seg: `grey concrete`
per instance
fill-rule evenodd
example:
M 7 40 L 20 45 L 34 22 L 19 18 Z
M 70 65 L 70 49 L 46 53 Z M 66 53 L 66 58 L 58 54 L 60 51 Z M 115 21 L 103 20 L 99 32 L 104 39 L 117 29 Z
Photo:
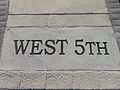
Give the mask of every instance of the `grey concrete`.
M 94 38 L 98 37 L 97 40 L 105 40 L 110 41 L 110 46 L 112 54 L 110 58 L 99 60 L 102 58 L 100 57 L 94 58 L 90 60 L 92 63 L 89 62 L 89 65 L 94 66 L 97 61 L 102 63 L 96 64 L 95 68 L 96 67 L 100 65 L 103 69 L 104 68 L 106 67 L 102 66 L 104 62 L 105 65 L 106 60 L 108 60 L 106 65 L 107 65 L 112 69 L 109 71 L 97 71 L 93 69 L 86 69 L 86 70 L 82 68 L 80 72 L 79 70 L 65 71 L 61 70 L 57 71 L 51 70 L 53 71 L 34 71 L 36 70 L 31 71 L 31 69 L 27 71 L 28 67 L 33 67 L 28 62 L 32 59 L 24 59 L 24 62 L 20 61 L 25 57 L 20 57 L 18 62 L 16 63 L 17 59 L 12 57 L 8 59 L 12 60 L 10 62 L 11 67 L 10 68 L 8 64 L 4 69 L 10 69 L 12 70 L 13 68 L 18 69 L 15 67 L 22 67 L 21 71 L 16 72 L 13 70 L 14 71 L 3 72 L 5 71 L 0 71 L 0 89 L 1 90 L 1 88 L 17 88 L 21 89 L 25 88 L 26 89 L 32 88 L 41 89 L 41 88 L 54 89 L 62 88 L 73 89 L 120 89 L 120 76 L 119 67 L 120 69 L 119 61 L 120 61 L 118 53 L 119 53 L 117 46 L 116 39 L 114 38 L 117 38 L 118 44 L 120 48 L 120 40 L 119 38 L 120 26 L 117 25 L 119 24 L 116 20 L 119 20 L 119 7 L 118 0 L 106 0 L 107 4 L 110 9 L 110 16 L 112 17 L 111 20 L 115 20 L 115 24 L 117 26 L 113 26 L 115 30 L 115 35 L 111 27 L 104 27 L 107 26 L 112 26 L 110 22 L 110 20 L 107 21 L 107 19 L 100 16 L 104 16 L 108 18 L 108 12 L 104 0 L 70 0 L 68 4 L 68 0 L 33 0 L 20 0 L 11 0 L 8 24 L 9 24 L 8 29 L 10 25 L 11 26 L 15 28 L 15 30 L 22 32 L 19 34 L 15 34 L 14 30 L 8 31 L 6 31 L 6 33 L 5 37 L 7 37 L 10 39 L 6 39 L 5 43 L 7 48 L 5 52 L 4 53 L 5 47 L 4 48 L 3 53 L 7 59 L 9 55 L 8 53 L 7 55 L 9 48 L 8 50 L 9 45 L 7 46 L 6 42 L 10 43 L 8 42 L 14 37 L 14 39 L 20 38 L 19 39 L 23 38 L 24 34 L 28 35 L 28 36 L 33 34 L 34 33 L 30 34 L 29 32 L 34 32 L 33 27 L 35 27 L 40 30 L 37 32 L 43 32 L 47 32 L 47 35 L 51 33 L 52 33 L 51 35 L 47 37 L 52 37 L 53 34 L 57 32 L 55 26 L 60 26 L 60 27 L 56 27 L 61 30 L 61 25 L 62 26 L 69 26 L 76 30 L 76 29 L 72 27 L 73 25 L 78 27 L 82 25 L 83 27 L 87 22 L 87 25 L 91 25 L 92 26 L 88 27 L 90 31 L 89 36 L 90 39 L 93 35 L 93 39 Z M 0 48 L 2 45 L 2 39 L 4 35 L 4 29 L 6 17 L 3 16 L 7 16 L 8 7 L 6 7 L 8 4 L 8 0 L 0 0 L 0 26 L 2 27 L 0 31 Z M 52 30 L 47 31 L 44 27 L 42 31 L 40 29 L 40 28 L 35 26 L 36 25 L 41 27 L 42 28 L 43 25 L 45 27 L 49 25 L 48 24 L 52 26 L 56 30 L 52 32 Z M 44 66 L 45 65 L 41 62 L 37 62 L 37 58 L 32 58 L 33 60 L 32 61 L 35 66 L 40 66 L 39 63 Z M 113 65 L 118 66 L 118 71 L 112 71 L 113 69 Z M 97 25 L 98 25 L 108 29 L 98 29 Z M 32 27 L 30 28 L 33 30 L 27 30 L 26 26 L 34 26 Z M 90 15 L 89 20 L 85 20 L 85 19 L 87 15 Z M 64 31 L 63 34 L 60 30 L 58 34 L 61 34 L 66 35 Z M 94 30 L 89 27 L 96 27 L 96 30 Z M 117 60 L 111 58 L 118 58 L 118 62 L 114 63 Z M 78 20 L 83 15 L 82 19 L 83 21 Z M 57 63 L 55 59 L 50 60 Z M 80 36 L 87 30 L 83 29 L 84 30 Z M 10 32 L 11 36 L 7 35 L 8 32 Z M 65 28 L 66 32 L 68 32 L 69 30 Z M 84 62 L 85 68 L 87 68 L 87 66 Z M 22 27 L 16 28 L 17 25 Z M 23 32 L 20 28 L 24 28 Z M 15 54 L 10 53 L 10 56 Z M 57 69 L 60 66 L 56 65 Z M 51 22 L 47 20 L 52 19 Z M 46 33 L 42 35 L 45 37 Z M 78 30 L 74 32 L 78 32 L 80 30 Z M 113 62 L 111 65 L 110 61 Z M 81 1 L 85 2 L 83 4 Z M 18 15 L 18 14 L 22 14 L 23 15 Z M 70 29 L 70 33 L 72 33 Z M 80 2 L 79 4 L 78 1 L 80 1 Z M 55 35 L 54 37 L 56 37 L 56 34 Z M 36 37 L 37 35 L 33 36 Z M 61 66 L 64 65 L 63 63 Z M 29 58 L 31 58 L 30 55 Z M 22 69 L 25 68 L 24 70 Z
M 117 32 L 120 32 L 120 26 L 114 26 L 114 30 Z
M 73 88 L 72 83 L 72 79 L 73 81 L 72 77 L 72 73 L 70 72 L 66 72 L 68 71 L 64 72 L 49 72 L 47 73 L 47 77 L 45 78 L 47 78 L 46 82 L 47 80 L 46 84 L 46 88 L 49 89 L 59 89 L 57 88 L 62 89 L 68 89 Z
M 6 29 L 3 47 L 2 55 L 0 63 L 0 69 L 3 70 L 72 70 L 76 69 L 83 70 L 81 69 L 92 70 L 118 70 L 120 69 L 119 64 L 120 57 L 119 54 L 120 54 L 118 48 L 115 38 L 113 35 L 113 31 L 112 27 L 80 27 L 76 28 L 12 28 Z M 43 55 L 32 56 L 28 54 L 31 52 L 31 43 L 29 44 L 27 49 L 25 55 L 22 55 L 21 52 L 17 55 L 16 56 L 15 51 L 14 40 L 34 40 L 32 39 L 37 40 L 43 40 L 44 43 L 46 41 L 44 40 L 51 39 L 55 40 L 60 39 L 68 39 L 69 44 L 64 46 L 64 50 L 66 54 L 67 55 L 60 56 L 62 55 L 59 55 L 60 50 L 60 46 L 59 44 L 55 45 L 56 49 L 56 51 L 54 55 L 49 56 L 44 55 L 44 50 L 42 54 Z M 86 46 L 85 45 L 85 41 L 89 41 L 100 42 L 107 42 L 108 52 L 111 54 L 109 55 L 104 55 L 104 51 L 102 51 L 103 55 L 97 55 L 97 46 L 93 47 L 93 50 L 95 54 L 91 56 L 89 53 L 90 51 L 88 46 Z M 84 54 L 79 56 L 74 52 L 76 49 L 79 50 L 79 48 L 75 48 L 75 40 L 78 39 L 84 39 L 84 43 L 80 43 L 86 47 L 84 48 L 86 49 Z M 43 48 L 42 49 L 46 48 L 44 44 L 39 49 Z M 48 49 L 47 49 L 48 51 L 50 50 Z M 14 62 L 14 66 L 13 64 Z
M 32 71 L 33 72 L 29 71 L 26 71 L 22 72 L 21 78 L 20 82 L 21 80 L 20 86 L 21 84 L 21 88 L 27 89 L 30 88 L 41 89 L 39 88 L 43 89 L 47 87 L 45 87 L 46 85 L 46 72 Z
M 115 26 L 120 26 L 120 20 L 112 20 L 112 24 Z
M 20 26 L 18 27 L 22 26 L 20 27 L 24 26 L 22 27 L 29 26 L 34 26 L 32 27 L 39 26 L 47 26 L 48 24 L 48 20 L 49 16 L 47 15 L 36 15 L 38 16 L 34 15 L 19 15 L 21 16 L 17 15 L 10 15 L 8 16 L 7 25 L 5 26 L 10 27 L 15 27 Z
M 16 72 L 14 71 L 10 72 L 9 70 L 9 72 L 5 71 L 0 71 L 0 88 L 9 88 L 13 89 L 14 88 L 19 88 L 20 82 L 20 72 Z M 0 90 L 1 90 L 2 89 L 0 89 Z
M 120 38 L 118 38 L 117 41 L 119 48 L 120 46 Z
M 38 16 L 34 15 L 9 15 L 8 18 L 7 25 L 5 26 L 10 27 L 23 27 L 21 26 L 25 27 L 27 26 L 30 27 L 28 26 L 33 27 L 48 26 L 56 27 L 65 26 L 111 26 L 111 23 L 108 15 L 103 15 L 105 14 L 99 15 L 89 15 L 85 14 L 87 15 L 48 15 L 50 16 L 46 15 L 36 15 Z
M 120 6 L 118 2 L 114 3 L 107 3 L 109 9 L 110 7 L 111 9 L 114 8 L 120 8 Z
M 0 0 L 0 58 L 1 56 L 2 46 L 4 34 L 5 27 L 7 19 L 8 7 L 9 3 L 8 5 L 9 1 L 10 0 Z
M 66 71 L 46 71 L 21 71 L 22 75 L 18 72 L 8 72 L 0 71 L 0 87 L 5 88 L 8 88 L 14 90 L 31 89 L 64 89 L 82 89 L 80 90 L 87 89 L 111 89 L 115 90 L 116 89 L 120 89 L 120 72 L 118 71 Z M 0 88 L 0 90 L 9 90 L 7 89 L 2 89 Z
M 120 16 L 120 14 L 110 14 L 111 19 L 114 20 L 119 20 Z
M 118 4 L 118 0 L 106 0 L 107 3 L 116 3 L 117 2 Z
M 77 27 L 84 26 L 84 27 L 87 26 L 85 27 L 90 26 L 111 26 L 111 23 L 108 15 L 89 15 L 85 14 L 87 15 L 68 15 L 70 16 L 66 15 L 61 15 L 63 16 L 55 15 L 49 16 L 49 19 L 48 26 L 55 26 L 53 27 L 62 26 L 79 26 Z
M 120 8 L 113 8 L 109 9 L 109 11 L 110 13 L 115 14 L 119 13 L 120 15 Z
M 80 1 L 76 0 L 69 0 L 69 3 L 68 0 L 43 0 L 45 1 L 41 0 L 33 0 L 35 1 L 31 0 L 11 0 L 10 3 L 10 12 L 8 13 L 13 14 L 33 14 L 48 13 L 106 13 L 108 12 L 105 4 L 105 0 L 78 0 Z M 89 6 L 88 4 L 89 2 Z
M 94 89 L 92 88 L 97 89 L 111 89 L 115 90 L 116 89 L 120 89 L 120 84 L 119 86 L 120 82 L 119 80 L 120 80 L 119 72 L 108 72 L 110 71 L 106 72 L 101 72 L 103 73 L 99 72 L 94 72 L 86 71 L 88 72 L 83 71 L 85 72 L 75 72 L 73 75 L 73 87 L 74 89 L 78 88 L 85 89 Z
M 113 29 L 114 29 L 117 40 L 119 48 L 120 48 L 120 44 L 119 46 L 120 41 L 118 40 L 120 37 L 120 2 L 119 4 L 118 0 L 106 0 L 106 5 L 107 3 L 108 10 L 110 14 L 110 18 L 112 23 Z
M 4 34 L 4 27 L 1 27 L 0 30 L 0 58 L 1 56 L 2 46 Z

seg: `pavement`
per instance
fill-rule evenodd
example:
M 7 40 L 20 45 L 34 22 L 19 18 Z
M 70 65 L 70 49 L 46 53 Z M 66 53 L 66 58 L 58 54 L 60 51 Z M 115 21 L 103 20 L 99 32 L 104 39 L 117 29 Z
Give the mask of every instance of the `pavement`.
M 80 16 L 79 10 L 76 5 L 73 7 L 77 9 L 67 9 L 69 6 L 66 2 L 66 5 L 65 10 L 60 10 L 56 8 L 52 10 L 52 7 L 46 8 L 44 10 L 40 8 L 37 10 L 40 12 L 35 11 L 37 12 L 28 13 L 32 10 L 27 7 L 26 6 L 27 10 L 23 9 L 23 7 L 19 8 L 17 8 L 13 7 L 16 5 L 11 5 L 10 9 L 9 6 L 9 0 L 0 0 L 0 54 L 2 50 L 2 48 L 4 35 L 5 29 L 6 27 L 15 28 L 20 28 L 22 27 L 27 28 L 32 26 L 32 28 L 35 27 L 63 27 L 79 27 L 80 25 L 84 26 L 88 26 L 103 27 L 108 26 L 106 27 L 111 27 L 111 23 L 114 30 L 115 37 L 120 49 L 120 5 L 118 1 L 119 0 L 105 0 L 107 5 L 108 12 L 107 14 L 106 9 L 103 9 L 103 11 L 99 10 L 98 6 L 94 6 L 97 9 L 95 13 L 99 13 L 103 12 L 101 16 L 100 17 L 96 15 L 92 15 L 92 18 L 93 22 L 94 22 L 98 19 L 95 18 L 101 18 L 104 20 L 99 23 L 91 23 L 88 19 L 91 19 L 87 12 L 88 8 L 89 7 L 83 8 L 86 12 L 82 11 L 80 12 L 87 13 L 86 17 L 85 22 L 80 21 L 84 18 Z M 20 70 L 1 70 L 0 73 L 0 90 L 6 90 L 10 89 L 12 90 L 16 89 L 21 90 L 35 90 L 39 89 L 43 90 L 48 89 L 56 89 L 54 90 L 60 89 L 65 90 L 65 88 L 70 90 L 77 89 L 105 89 L 120 89 L 120 71 L 118 70 L 91 70 L 71 71 L 62 71 L 64 70 L 58 71 L 46 71 Z M 106 17 L 110 16 L 111 22 L 110 24 L 107 20 Z M 18 4 L 18 7 L 24 4 L 22 2 Z M 11 0 L 11 2 L 16 2 L 17 4 L 17 1 L 13 0 Z M 56 7 L 60 7 L 59 2 L 57 6 L 56 4 Z M 34 8 L 35 6 L 34 5 L 30 7 Z M 95 9 L 91 9 L 91 13 L 93 10 Z M 54 2 L 52 2 L 54 7 Z M 65 12 L 70 12 L 68 13 L 63 13 Z M 100 8 L 102 6 L 100 5 L 99 5 Z M 19 14 L 18 10 L 19 11 L 21 12 Z M 53 13 L 53 12 L 57 12 L 58 13 Z M 39 7 L 39 3 L 38 5 L 37 7 Z M 40 15 L 38 18 L 38 14 Z M 103 1 L 104 3 L 104 0 L 100 0 Z M 18 0 L 19 3 L 20 0 Z M 45 12 L 50 12 L 48 13 Z M 30 21 L 32 20 L 33 22 Z M 53 22 L 58 22 L 56 23 Z

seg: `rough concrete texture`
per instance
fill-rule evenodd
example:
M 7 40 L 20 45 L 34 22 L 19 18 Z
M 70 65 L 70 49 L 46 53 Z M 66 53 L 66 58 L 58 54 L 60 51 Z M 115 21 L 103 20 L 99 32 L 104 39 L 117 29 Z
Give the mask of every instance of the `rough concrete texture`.
M 72 88 L 72 73 L 66 72 L 49 72 L 51 73 L 47 73 L 47 77 L 46 88 L 49 89 L 59 89 L 57 88 L 62 89 L 68 89 Z
M 5 72 L 1 71 L 0 74 L 0 87 L 4 88 L 17 89 L 119 89 L 120 87 L 120 72 L 116 71 L 46 71 L 21 71 L 21 75 L 19 72 Z
M 85 71 L 83 72 L 75 72 L 73 76 L 73 87 L 74 89 L 78 88 L 87 89 L 119 89 L 120 87 L 120 82 L 119 79 L 120 81 L 119 77 L 120 79 L 119 72 L 101 72 L 103 73 L 99 72 L 88 72 L 90 71 L 86 72 Z
M 46 72 L 39 72 L 35 71 L 37 72 L 33 71 L 34 72 L 25 71 L 27 72 L 22 72 L 21 79 L 21 88 L 27 88 L 25 89 L 30 88 L 34 88 L 38 89 L 40 88 L 43 89 L 47 87 L 45 87 L 46 85 Z
M 18 88 L 20 83 L 20 72 L 14 72 L 12 71 L 13 72 L 8 71 L 10 72 L 6 71 L 0 71 L 0 88 Z

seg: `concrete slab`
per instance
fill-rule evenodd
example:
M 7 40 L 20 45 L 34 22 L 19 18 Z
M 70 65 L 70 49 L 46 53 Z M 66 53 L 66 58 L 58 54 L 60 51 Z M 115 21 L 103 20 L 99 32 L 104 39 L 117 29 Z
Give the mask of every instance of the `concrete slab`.
M 114 34 L 113 36 L 113 31 L 112 27 L 81 27 L 77 28 L 12 28 L 6 29 L 2 53 L 2 57 L 0 61 L 0 69 L 3 70 L 119 70 L 120 68 L 120 64 L 119 66 L 120 60 L 120 55 L 117 43 L 116 42 Z M 27 48 L 25 52 L 23 51 L 24 54 L 22 54 L 21 50 L 18 50 L 19 46 L 21 42 L 20 40 L 25 40 L 23 43 L 26 46 L 28 42 L 26 40 L 42 40 L 43 44 L 41 46 L 40 41 L 36 41 L 34 46 L 33 41 L 30 41 Z M 65 40 L 64 43 L 63 50 L 60 41 L 58 44 L 57 42 L 58 38 L 60 40 Z M 85 43 L 88 42 L 94 42 L 91 46 L 92 48 L 90 49 L 90 45 Z M 46 47 L 46 41 L 51 39 L 54 42 L 48 41 L 47 44 L 48 44 Z M 39 52 L 43 49 L 42 53 Z M 17 39 L 19 41 L 13 41 Z M 18 46 L 15 46 L 15 42 L 16 44 Z M 48 52 L 49 53 L 51 54 L 49 56 Z M 106 47 L 106 48 L 103 47 L 107 46 Z M 99 47 L 100 49 L 97 48 Z
M 48 16 L 46 15 L 36 15 L 38 16 L 34 15 L 19 15 L 21 16 L 17 15 L 10 15 L 8 16 L 7 25 L 6 26 L 10 27 L 23 26 L 35 26 L 33 27 L 38 26 L 47 26 L 48 24 Z
M 85 14 L 87 15 L 48 15 L 50 16 L 46 15 L 36 15 L 38 16 L 34 15 L 10 15 L 8 16 L 7 27 L 10 27 L 25 26 L 23 27 L 28 26 L 34 27 L 43 26 L 56 26 L 54 27 L 61 26 L 111 26 L 111 21 L 110 23 L 109 16 L 107 15 L 89 15 Z
M 49 21 L 48 26 L 111 26 L 111 23 L 108 15 L 89 15 L 85 14 L 87 15 L 64 15 L 58 16 L 60 15 L 55 15 L 49 16 Z
M 105 0 L 78 0 L 80 1 L 76 0 L 69 0 L 69 3 L 68 0 L 51 0 L 53 1 L 49 0 L 33 0 L 35 1 L 31 0 L 11 0 L 10 3 L 10 8 L 9 13 L 12 14 L 33 14 L 48 13 L 108 13 L 105 3 Z

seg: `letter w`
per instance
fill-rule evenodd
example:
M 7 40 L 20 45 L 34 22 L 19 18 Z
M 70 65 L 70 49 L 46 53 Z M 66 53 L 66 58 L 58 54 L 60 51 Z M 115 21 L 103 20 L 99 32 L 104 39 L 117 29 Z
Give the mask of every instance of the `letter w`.
M 27 41 L 27 45 L 26 43 L 25 48 L 23 42 L 25 41 L 23 40 L 19 40 L 20 42 L 20 45 L 18 47 L 18 40 L 15 40 L 14 41 L 16 54 L 18 54 L 21 48 L 21 50 L 22 54 L 24 54 L 27 48 L 30 41 L 31 40 L 25 40 Z

